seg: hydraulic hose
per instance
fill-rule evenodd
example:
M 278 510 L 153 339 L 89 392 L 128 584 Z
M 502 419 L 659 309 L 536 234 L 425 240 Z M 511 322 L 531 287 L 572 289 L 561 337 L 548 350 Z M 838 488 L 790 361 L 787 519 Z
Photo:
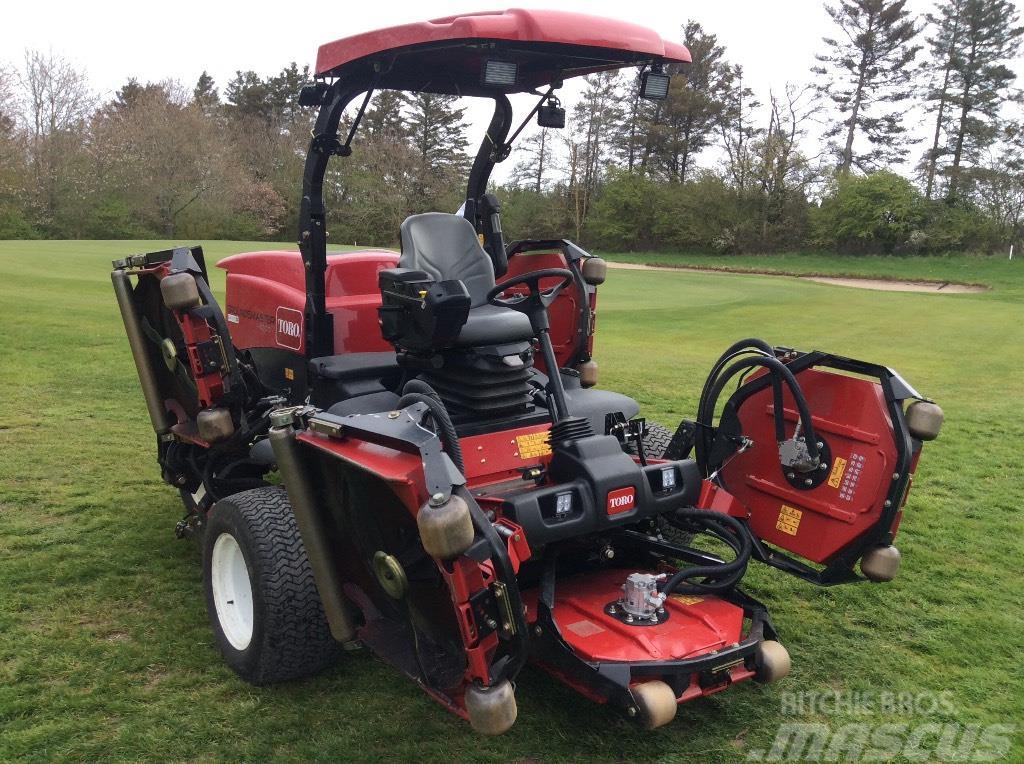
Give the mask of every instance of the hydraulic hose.
M 705 381 L 700 395 L 696 420 L 698 427 L 695 442 L 698 461 L 702 466 L 705 462 L 704 456 L 710 448 L 710 434 L 714 409 L 713 404 L 705 422 L 704 412 L 709 394 L 719 375 L 729 361 L 741 355 L 748 353 L 760 353 L 766 356 L 774 357 L 774 352 L 771 346 L 765 341 L 758 338 L 746 338 L 733 343 L 717 360 Z
M 727 544 L 735 553 L 734 559 L 720 564 L 696 566 L 679 570 L 660 587 L 664 594 L 699 594 L 725 591 L 735 586 L 743 577 L 752 552 L 752 545 L 747 528 L 735 518 L 718 512 L 694 509 L 683 509 L 674 513 L 677 518 L 687 520 L 699 530 L 709 533 Z M 693 581 L 699 578 L 703 581 Z
M 702 398 L 698 410 L 698 424 L 706 427 L 710 427 L 718 397 L 731 378 L 745 369 L 760 366 L 767 368 L 772 375 L 773 393 L 775 408 L 775 425 L 776 437 L 781 443 L 784 433 L 782 418 L 780 379 L 789 388 L 797 407 L 805 432 L 805 440 L 809 455 L 816 461 L 819 457 L 819 450 L 809 408 L 802 390 L 796 378 L 786 365 L 773 356 L 758 355 L 739 360 L 718 375 L 706 398 Z M 705 438 L 698 437 L 697 442 L 698 448 L 697 459 L 702 468 L 706 470 L 708 445 Z
M 461 472 L 465 472 L 464 461 L 458 436 L 446 407 L 437 392 L 429 385 L 421 380 L 412 379 L 403 386 L 403 394 L 398 403 L 398 409 L 416 403 L 422 403 L 428 406 L 440 430 L 439 435 L 446 451 L 454 464 Z

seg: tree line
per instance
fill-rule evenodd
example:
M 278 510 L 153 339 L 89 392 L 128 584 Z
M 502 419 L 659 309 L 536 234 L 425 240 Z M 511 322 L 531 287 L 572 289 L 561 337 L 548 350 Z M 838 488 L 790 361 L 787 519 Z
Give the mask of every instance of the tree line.
M 903 0 L 841 0 L 825 6 L 836 31 L 824 40 L 810 80 L 756 95 L 717 37 L 692 20 L 680 32 L 694 63 L 674 67 L 669 96 L 661 102 L 641 99 L 635 72 L 588 75 L 563 130 L 536 129 L 521 140 L 499 188 L 506 237 L 569 237 L 592 249 L 763 252 L 816 248 L 835 252 L 905 254 L 1000 250 L 1020 240 L 1024 223 L 1024 132 L 1012 68 L 1024 30 L 1011 0 L 942 0 L 924 17 L 913 16 Z M 131 79 L 107 100 L 97 101 L 85 76 L 59 55 L 29 50 L 18 66 L 0 66 L 0 238 L 175 238 L 292 239 L 304 156 L 313 114 L 297 105 L 296 95 L 311 73 L 293 63 L 272 76 L 240 71 L 220 89 L 205 71 L 191 89 L 173 81 L 143 84 Z M 352 143 L 352 156 L 335 161 L 326 181 L 332 242 L 393 245 L 405 215 L 428 210 L 454 210 L 461 204 L 470 157 L 464 109 L 454 97 L 381 91 L 373 95 Z M 927 140 L 916 139 L 909 113 L 927 119 Z

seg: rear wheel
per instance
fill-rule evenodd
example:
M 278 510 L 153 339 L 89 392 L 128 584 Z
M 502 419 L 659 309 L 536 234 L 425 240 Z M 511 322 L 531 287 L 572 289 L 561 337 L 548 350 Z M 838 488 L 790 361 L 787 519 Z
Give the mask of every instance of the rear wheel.
M 332 638 L 303 544 L 285 491 L 278 487 L 263 487 L 235 494 L 218 502 L 210 512 L 203 540 L 203 576 L 207 608 L 214 634 L 225 660 L 240 677 L 255 685 L 309 676 L 330 664 L 340 652 L 340 645 Z

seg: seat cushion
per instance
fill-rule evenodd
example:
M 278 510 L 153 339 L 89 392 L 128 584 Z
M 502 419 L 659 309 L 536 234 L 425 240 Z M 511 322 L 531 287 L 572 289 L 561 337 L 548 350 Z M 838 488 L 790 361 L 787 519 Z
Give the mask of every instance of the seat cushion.
M 466 323 L 460 332 L 456 341 L 456 346 L 476 346 L 532 339 L 534 333 L 529 319 L 523 314 L 511 309 L 486 304 L 470 309 Z

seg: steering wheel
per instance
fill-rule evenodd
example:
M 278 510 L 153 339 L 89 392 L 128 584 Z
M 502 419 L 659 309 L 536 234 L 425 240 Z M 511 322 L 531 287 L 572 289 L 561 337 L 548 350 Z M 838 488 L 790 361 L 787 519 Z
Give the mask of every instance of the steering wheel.
M 540 312 L 547 308 L 564 288 L 573 283 L 575 278 L 573 272 L 567 269 L 551 268 L 534 271 L 508 279 L 498 284 L 489 291 L 486 298 L 489 303 L 498 307 L 510 308 L 531 316 Z M 530 292 L 526 295 L 517 295 L 500 300 L 499 295 L 506 290 L 519 285 L 526 285 Z M 540 279 L 560 276 L 561 282 L 549 289 L 540 291 Z

